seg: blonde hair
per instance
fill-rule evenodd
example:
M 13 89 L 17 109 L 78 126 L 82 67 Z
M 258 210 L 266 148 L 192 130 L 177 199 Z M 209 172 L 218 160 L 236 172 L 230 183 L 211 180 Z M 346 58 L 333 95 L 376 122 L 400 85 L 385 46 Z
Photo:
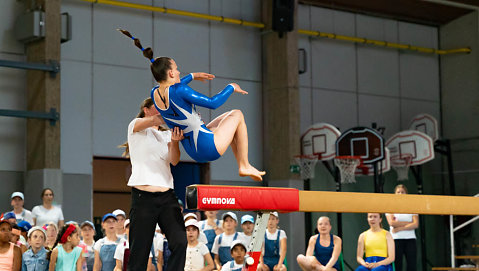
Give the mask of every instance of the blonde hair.
M 136 117 L 137 118 L 144 118 L 145 116 L 144 108 L 149 108 L 154 105 L 153 101 L 151 97 L 147 98 L 142 102 L 140 106 L 140 110 Z M 121 145 L 118 146 L 118 148 L 125 148 L 124 153 L 123 151 L 122 156 L 128 158 L 130 157 L 129 152 L 129 145 L 127 140 L 126 142 Z M 168 130 L 160 126 L 159 129 L 159 130 L 164 131 Z
M 403 184 L 400 184 L 398 185 L 394 188 L 394 192 L 395 194 L 397 190 L 401 188 L 406 192 L 407 195 L 408 193 L 407 187 Z
M 59 229 L 58 230 L 58 226 L 55 222 L 51 221 L 52 222 L 48 222 L 45 224 L 47 228 L 50 226 L 54 227 L 57 233 L 58 233 Z

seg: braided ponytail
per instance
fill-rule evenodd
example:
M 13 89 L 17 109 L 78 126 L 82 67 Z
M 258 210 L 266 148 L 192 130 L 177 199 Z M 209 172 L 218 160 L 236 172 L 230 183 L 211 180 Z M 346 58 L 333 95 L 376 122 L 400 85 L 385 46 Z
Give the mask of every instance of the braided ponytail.
M 143 56 L 150 60 L 151 63 L 150 68 L 153 75 L 156 81 L 159 82 L 163 81 L 167 79 L 167 73 L 171 68 L 171 58 L 167 57 L 163 57 L 153 58 L 153 51 L 150 47 L 144 48 L 141 44 L 139 39 L 132 36 L 130 32 L 126 30 L 120 29 L 116 29 L 134 41 L 135 46 L 139 48 L 143 52 Z
M 125 35 L 133 40 L 136 47 L 143 51 L 143 56 L 150 60 L 151 64 L 152 63 L 156 60 L 153 57 L 153 51 L 150 47 L 144 48 L 142 46 L 139 39 L 136 38 L 131 35 L 128 31 L 120 29 L 116 29 Z

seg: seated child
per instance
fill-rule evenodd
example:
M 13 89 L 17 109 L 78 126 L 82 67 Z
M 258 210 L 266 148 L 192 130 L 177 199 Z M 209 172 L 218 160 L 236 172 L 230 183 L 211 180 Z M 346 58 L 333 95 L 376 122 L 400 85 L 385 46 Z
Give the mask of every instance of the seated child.
M 245 263 L 246 247 L 241 240 L 236 240 L 231 243 L 231 255 L 233 259 L 222 266 L 221 271 L 241 271 L 243 268 Z

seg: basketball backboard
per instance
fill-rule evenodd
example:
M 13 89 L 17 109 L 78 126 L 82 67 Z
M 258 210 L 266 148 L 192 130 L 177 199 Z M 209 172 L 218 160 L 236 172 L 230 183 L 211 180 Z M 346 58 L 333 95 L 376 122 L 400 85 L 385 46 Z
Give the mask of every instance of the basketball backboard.
M 390 156 L 390 152 L 389 150 L 386 146 L 384 149 L 385 157 L 382 161 L 378 161 L 378 173 L 383 173 L 387 172 L 391 169 Z M 366 164 L 368 165 L 364 165 L 360 168 L 357 168 L 355 174 L 358 175 L 362 175 L 373 176 L 374 174 L 374 168 L 373 164 Z
M 419 114 L 412 119 L 409 126 L 409 130 L 415 130 L 424 133 L 433 139 L 433 141 L 436 141 L 439 137 L 438 127 L 438 123 L 436 119 L 432 116 L 428 114 Z
M 414 130 L 406 130 L 398 133 L 394 135 L 386 142 L 386 146 L 389 148 L 391 156 L 391 163 L 403 163 L 401 159 L 411 156 L 411 166 L 423 164 L 433 159 L 434 159 L 434 143 L 432 138 L 426 134 L 422 132 Z
M 337 138 L 341 135 L 338 129 L 331 125 L 326 123 L 316 123 L 308 128 L 308 130 L 302 135 L 301 140 L 301 155 L 313 155 L 318 156 L 318 159 L 324 161 L 332 159 L 336 156 L 336 150 L 335 145 Z
M 385 158 L 384 141 L 383 137 L 381 136 L 379 132 L 373 129 L 365 127 L 355 127 L 343 132 L 336 141 L 336 156 L 356 156 L 360 157 L 362 164 L 372 164 L 382 160 Z

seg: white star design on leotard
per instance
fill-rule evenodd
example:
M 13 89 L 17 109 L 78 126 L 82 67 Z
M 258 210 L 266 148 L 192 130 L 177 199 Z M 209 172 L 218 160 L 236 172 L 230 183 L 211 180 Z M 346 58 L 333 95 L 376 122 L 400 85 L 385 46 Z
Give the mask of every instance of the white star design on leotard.
M 193 105 L 192 108 L 192 113 L 188 113 L 187 111 L 182 108 L 178 106 L 172 101 L 170 102 L 183 113 L 186 118 L 186 119 L 181 120 L 177 120 L 168 118 L 164 118 L 178 125 L 187 126 L 183 131 L 184 134 L 188 133 L 192 131 L 193 132 L 193 136 L 196 152 L 197 150 L 197 142 L 198 136 L 200 131 L 205 133 L 209 133 L 212 134 L 212 132 L 203 128 L 203 126 L 202 128 L 203 122 L 200 117 L 197 113 L 193 108 Z

